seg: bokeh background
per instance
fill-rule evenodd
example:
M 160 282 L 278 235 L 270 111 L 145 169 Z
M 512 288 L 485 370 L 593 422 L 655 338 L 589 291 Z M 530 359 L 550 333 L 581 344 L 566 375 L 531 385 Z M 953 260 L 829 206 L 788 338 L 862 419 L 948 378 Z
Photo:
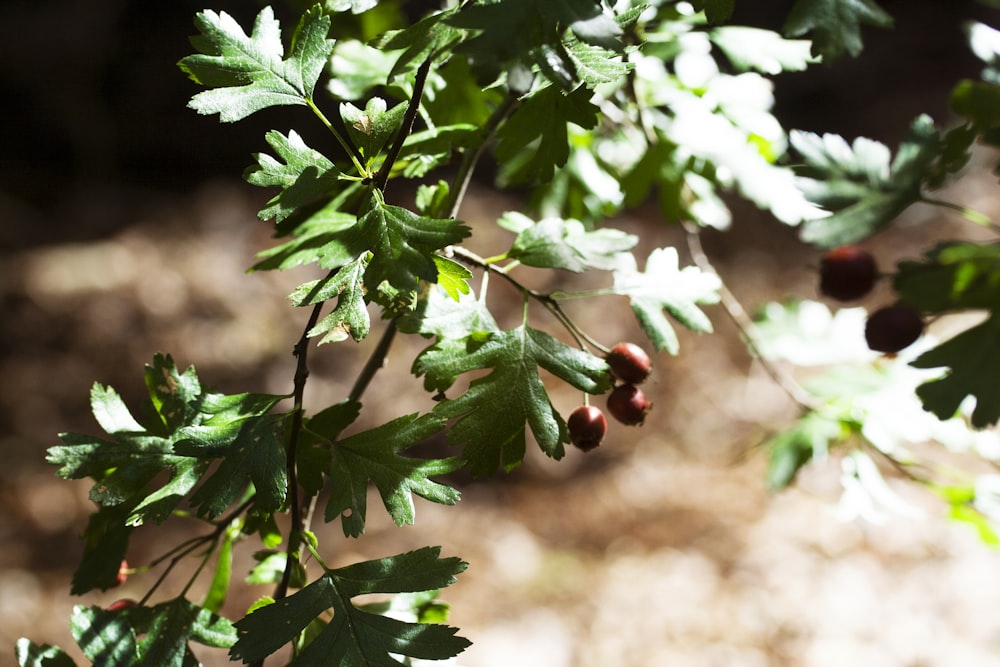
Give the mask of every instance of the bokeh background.
M 682 335 L 681 357 L 658 356 L 650 392 L 656 408 L 642 429 L 613 426 L 603 447 L 588 455 L 573 451 L 559 463 L 535 453 L 512 475 L 481 481 L 460 479 L 464 500 L 454 509 L 418 502 L 417 525 L 399 530 L 371 504 L 368 533 L 359 540 L 338 539 L 339 526 L 319 528 L 333 564 L 382 556 L 433 543 L 472 565 L 444 597 L 454 605 L 452 619 L 475 644 L 458 662 L 466 666 L 780 667 L 991 667 L 1000 665 L 1000 557 L 967 529 L 941 520 L 930 497 L 893 479 L 900 494 L 928 511 L 925 520 L 895 519 L 882 526 L 839 522 L 831 510 L 839 495 L 837 463 L 807 468 L 796 487 L 773 496 L 765 490 L 763 439 L 795 416 L 795 408 L 750 360 L 720 307 L 708 309 L 718 332 L 710 336 Z M 0 304 L 0 501 L 0 665 L 13 664 L 13 643 L 19 635 L 72 649 L 67 617 L 73 604 L 105 604 L 118 597 L 140 597 L 156 574 L 137 576 L 117 590 L 71 599 L 68 582 L 82 549 L 79 535 L 91 508 L 85 483 L 59 481 L 43 457 L 62 431 L 95 432 L 87 395 L 94 380 L 114 386 L 133 405 L 142 397 L 142 365 L 166 351 L 219 391 L 289 392 L 294 368 L 291 350 L 305 320 L 283 297 L 308 274 L 245 274 L 256 252 L 269 243 L 270 230 L 255 215 L 268 196 L 238 178 L 270 128 L 286 129 L 312 120 L 294 107 L 265 112 L 225 127 L 184 107 L 195 88 L 174 65 L 187 53 L 192 17 L 204 3 L 125 0 L 5 0 L 0 9 Z M 913 117 L 925 112 L 947 125 L 947 94 L 958 78 L 978 76 L 980 64 L 966 49 L 960 22 L 998 17 L 974 1 L 886 0 L 881 4 L 898 19 L 896 31 L 869 31 L 864 59 L 776 78 L 777 114 L 788 127 L 871 137 L 896 146 Z M 792 297 L 815 298 L 816 252 L 798 242 L 794 231 L 735 201 L 736 222 L 731 232 L 706 234 L 705 248 L 735 293 L 748 305 Z M 407 370 L 422 341 L 400 340 L 366 398 L 365 424 L 433 406 Z M 934 240 L 974 234 L 966 222 L 914 207 L 893 231 L 868 244 L 886 266 Z M 319 408 L 343 397 L 375 340 L 326 346 L 313 353 L 308 403 Z M 520 208 L 516 196 L 493 193 L 485 177 L 476 184 L 460 216 L 478 229 L 472 248 L 493 255 L 510 239 L 492 224 L 499 212 Z M 626 304 L 609 301 L 572 311 L 602 341 L 641 340 Z M 946 196 L 1000 218 L 989 155 Z M 173 522 L 137 533 L 129 559 L 141 566 L 188 536 L 191 524 Z M 615 222 L 651 247 L 685 243 L 650 207 Z M 792 3 L 739 3 L 736 19 L 775 29 Z M 227 0 L 211 4 L 248 24 L 263 3 Z M 235 594 L 226 608 L 238 616 L 262 589 Z M 552 384 L 557 407 L 571 409 L 580 398 Z M 275 7 L 285 26 L 294 25 L 294 10 L 287 4 Z M 204 649 L 198 656 L 207 664 L 222 664 L 222 657 Z M 889 298 L 883 290 L 869 298 L 872 305 Z M 405 203 L 405 186 L 391 192 Z

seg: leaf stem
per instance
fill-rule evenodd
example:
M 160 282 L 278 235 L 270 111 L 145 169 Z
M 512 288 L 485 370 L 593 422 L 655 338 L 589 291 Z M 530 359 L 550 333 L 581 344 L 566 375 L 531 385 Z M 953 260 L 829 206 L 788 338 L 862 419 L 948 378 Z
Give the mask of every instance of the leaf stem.
M 958 213 L 967 220 L 975 224 L 1000 232 L 1000 224 L 994 221 L 988 216 L 980 212 L 958 204 L 944 200 L 923 196 L 918 200 L 926 204 L 936 206 L 954 211 Z
M 494 264 L 474 253 L 460 246 L 451 248 L 454 256 L 460 260 L 489 272 L 499 275 L 529 298 L 536 300 L 552 313 L 574 338 L 582 349 L 585 343 L 604 354 L 609 353 L 609 348 L 590 336 L 575 323 L 551 294 L 543 293 L 528 287 L 507 273 L 506 267 L 501 267 Z
M 363 176 L 367 176 L 367 170 L 359 159 L 358 152 L 324 114 L 315 103 L 311 97 L 307 97 L 306 102 L 308 106 L 330 132 L 348 155 L 359 174 Z

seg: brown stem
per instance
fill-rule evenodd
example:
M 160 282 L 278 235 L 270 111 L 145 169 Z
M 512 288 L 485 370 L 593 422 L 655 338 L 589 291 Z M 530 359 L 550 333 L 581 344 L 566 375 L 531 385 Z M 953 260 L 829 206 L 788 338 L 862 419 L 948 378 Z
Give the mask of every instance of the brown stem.
M 451 194 L 447 217 L 455 218 L 465 196 L 476 166 L 486 147 L 495 134 L 502 122 L 511 114 L 518 102 L 517 94 L 510 92 L 502 104 L 496 108 L 481 130 L 481 140 L 474 150 L 465 155 L 460 165 L 456 179 L 457 186 Z
M 487 261 L 478 255 L 464 248 L 458 246 L 451 248 L 453 256 L 468 264 L 496 274 L 503 278 L 526 296 L 539 302 L 552 313 L 582 347 L 584 342 L 605 354 L 610 350 L 598 341 L 594 339 L 576 325 L 563 309 L 559 303 L 551 294 L 540 292 L 528 287 L 510 275 L 507 271 L 493 263 Z
M 254 498 L 250 497 L 228 515 L 217 522 L 214 530 L 208 534 L 186 540 L 163 555 L 155 559 L 150 563 L 150 567 L 154 567 L 165 560 L 170 559 L 169 564 L 139 602 L 142 606 L 148 601 L 174 568 L 186 557 L 204 544 L 217 541 L 233 521 L 248 510 L 254 502 Z
M 378 344 L 359 375 L 349 395 L 349 399 L 355 402 L 359 401 L 361 396 L 367 388 L 374 376 L 384 365 L 387 353 L 393 342 L 397 329 L 397 321 L 394 317 L 387 326 Z
M 305 387 L 309 372 L 307 363 L 309 342 L 309 332 L 316 326 L 324 301 L 314 305 L 309 319 L 299 340 L 293 348 L 293 354 L 297 359 L 293 390 L 294 406 L 286 450 L 286 465 L 288 492 L 288 501 L 291 518 L 285 568 L 282 578 L 275 591 L 274 600 L 280 600 L 287 594 L 294 562 L 299 556 L 299 549 L 303 527 L 296 468 L 297 452 L 304 416 L 303 404 Z
M 397 135 L 384 162 L 374 177 L 373 182 L 375 188 L 384 191 L 386 187 L 392 167 L 398 156 L 407 137 L 410 133 L 420 106 L 424 87 L 431 65 L 433 54 L 430 54 L 419 67 L 416 73 L 414 83 L 414 89 Z

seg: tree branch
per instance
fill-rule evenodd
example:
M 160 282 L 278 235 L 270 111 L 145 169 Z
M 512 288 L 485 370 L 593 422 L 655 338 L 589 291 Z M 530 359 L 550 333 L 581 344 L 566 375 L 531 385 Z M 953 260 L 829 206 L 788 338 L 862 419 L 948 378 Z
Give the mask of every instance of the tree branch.
M 431 65 L 433 54 L 430 54 L 419 67 L 415 75 L 414 88 L 400 128 L 387 156 L 373 180 L 374 186 L 378 189 L 384 191 L 386 187 L 392 167 L 398 156 L 407 137 L 410 133 L 420 106 L 424 87 Z

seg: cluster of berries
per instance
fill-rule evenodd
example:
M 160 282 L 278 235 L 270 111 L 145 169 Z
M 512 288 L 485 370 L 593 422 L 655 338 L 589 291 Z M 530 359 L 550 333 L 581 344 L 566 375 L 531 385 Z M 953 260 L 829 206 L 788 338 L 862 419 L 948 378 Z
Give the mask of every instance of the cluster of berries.
M 652 405 L 642 390 L 637 385 L 645 381 L 651 372 L 652 362 L 644 350 L 633 343 L 624 342 L 616 345 L 607 353 L 606 360 L 617 383 L 607 399 L 607 409 L 616 420 L 626 425 L 641 425 Z M 600 444 L 607 430 L 607 420 L 599 408 L 589 405 L 583 405 L 576 408 L 569 416 L 567 423 L 571 443 L 583 451 L 592 450 Z
M 873 288 L 879 277 L 876 260 L 870 253 L 854 245 L 844 245 L 828 251 L 821 259 L 819 289 L 823 295 L 841 301 L 852 301 L 867 295 Z M 915 342 L 924 332 L 924 321 L 920 312 L 912 307 L 899 302 L 879 309 L 871 313 L 866 321 L 865 336 L 869 349 L 888 354 L 895 354 Z

